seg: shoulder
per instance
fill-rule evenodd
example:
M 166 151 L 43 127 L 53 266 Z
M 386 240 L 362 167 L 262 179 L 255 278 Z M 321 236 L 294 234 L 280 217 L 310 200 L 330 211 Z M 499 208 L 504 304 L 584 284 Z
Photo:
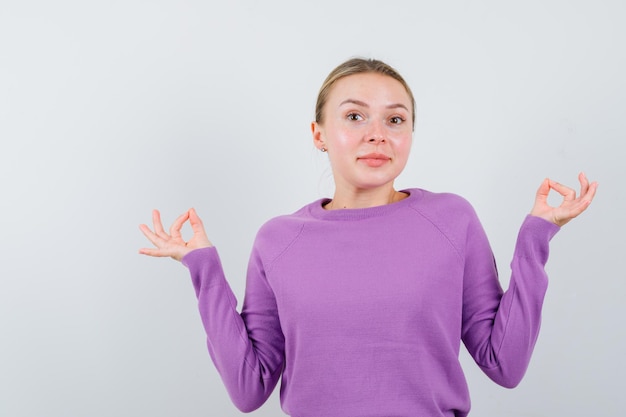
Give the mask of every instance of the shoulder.
M 418 190 L 421 194 L 421 198 L 416 199 L 411 208 L 443 234 L 450 240 L 459 251 L 463 246 L 469 235 L 475 235 L 477 231 L 481 233 L 482 227 L 473 206 L 465 198 L 453 193 L 438 193 L 422 190 Z
M 450 243 L 455 248 L 461 259 L 465 258 L 468 245 L 471 246 L 478 242 L 484 241 L 484 232 L 474 209 L 470 203 L 465 198 L 453 193 L 438 193 L 422 190 L 418 190 L 422 195 L 412 205 L 412 209 L 441 233 Z
M 410 189 L 409 192 L 419 194 L 419 198 L 413 200 L 411 207 L 426 217 L 432 219 L 440 219 L 448 221 L 460 216 L 464 217 L 468 216 L 475 217 L 475 211 L 470 202 L 460 195 L 452 193 L 441 193 L 433 192 L 421 189 Z
M 260 228 L 256 236 L 254 246 L 255 250 L 262 252 L 265 259 L 270 261 L 279 255 L 298 239 L 306 224 L 314 220 L 310 214 L 310 208 L 315 204 L 319 204 L 319 200 L 303 207 L 295 212 L 290 214 L 282 215 L 272 218 L 264 223 Z
M 287 236 L 299 233 L 304 226 L 305 223 L 309 222 L 313 219 L 310 213 L 312 208 L 316 205 L 321 204 L 320 199 L 304 206 L 291 214 L 282 215 L 272 218 L 264 223 L 259 230 L 258 235 L 263 236 L 272 236 L 272 237 L 285 235 Z

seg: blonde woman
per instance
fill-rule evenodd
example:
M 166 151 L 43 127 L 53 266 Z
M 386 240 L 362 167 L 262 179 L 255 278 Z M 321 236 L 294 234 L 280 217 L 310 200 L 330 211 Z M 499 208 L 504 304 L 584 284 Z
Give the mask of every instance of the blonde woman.
M 269 220 L 258 232 L 249 263 L 245 296 L 241 314 L 236 309 L 237 302 L 223 274 L 217 250 L 208 239 L 201 220 L 193 209 L 181 215 L 166 233 L 157 210 L 153 214 L 153 230 L 143 224 L 139 227 L 156 248 L 139 250 L 141 254 L 178 259 L 189 269 L 199 302 L 200 313 L 208 339 L 208 350 L 236 407 L 247 412 L 262 406 L 282 376 L 281 403 L 284 412 L 294 417 L 437 416 L 467 416 L 470 408 L 469 393 L 459 360 L 461 340 L 482 370 L 495 382 L 506 387 L 516 387 L 526 371 L 539 330 L 541 310 L 548 281 L 544 268 L 548 258 L 549 242 L 559 228 L 584 211 L 592 201 L 598 186 L 579 174 L 580 193 L 547 178 L 537 190 L 534 206 L 521 225 L 513 257 L 509 289 L 502 291 L 488 240 L 471 205 L 458 195 L 429 192 L 419 188 L 396 190 L 393 183 L 404 168 L 411 148 L 415 108 L 412 92 L 401 76 L 391 66 L 376 60 L 352 59 L 333 69 L 321 88 L 311 128 L 314 146 L 329 157 L 335 185 L 333 198 L 317 200 L 294 213 Z M 551 189 L 564 196 L 559 207 L 550 207 L 546 200 Z M 194 237 L 184 242 L 180 232 L 184 222 L 190 222 Z

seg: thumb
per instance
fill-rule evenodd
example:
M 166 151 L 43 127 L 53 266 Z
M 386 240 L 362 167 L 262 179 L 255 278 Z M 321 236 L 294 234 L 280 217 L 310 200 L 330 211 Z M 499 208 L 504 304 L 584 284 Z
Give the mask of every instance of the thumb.
M 195 231 L 198 227 L 202 229 L 203 229 L 203 225 L 202 221 L 198 215 L 197 214 L 194 208 L 189 209 L 189 216 L 190 224 L 193 230 Z
M 195 209 L 191 208 L 188 213 L 189 213 L 189 217 L 190 225 L 192 229 L 194 236 L 199 247 L 213 246 L 207 235 L 203 225 L 202 221 L 195 211 Z
M 547 199 L 547 197 L 550 191 L 550 182 L 549 178 L 545 178 L 538 189 L 536 193 L 537 198 L 540 199 Z

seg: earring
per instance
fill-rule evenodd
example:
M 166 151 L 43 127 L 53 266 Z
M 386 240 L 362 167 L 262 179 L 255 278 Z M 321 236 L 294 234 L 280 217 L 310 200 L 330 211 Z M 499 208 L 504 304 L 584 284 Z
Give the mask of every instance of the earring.
M 326 148 L 322 146 L 321 149 L 320 147 L 321 152 L 325 152 L 328 150 Z

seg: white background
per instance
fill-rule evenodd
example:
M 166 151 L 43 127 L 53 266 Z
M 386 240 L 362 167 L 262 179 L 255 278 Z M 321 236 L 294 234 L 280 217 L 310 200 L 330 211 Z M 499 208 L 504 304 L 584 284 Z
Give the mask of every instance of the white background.
M 0 1 L 0 416 L 238 416 L 206 352 L 204 336 L 187 270 L 173 260 L 142 257 L 136 251 L 147 244 L 137 225 L 150 222 L 151 209 L 160 208 L 167 224 L 189 207 L 196 207 L 220 253 L 234 292 L 241 298 L 247 260 L 256 230 L 266 220 L 333 193 L 327 157 L 313 148 L 309 128 L 317 91 L 329 70 L 351 56 L 379 57 L 399 69 L 412 87 L 418 102 L 413 154 L 397 185 L 460 193 L 474 204 L 492 243 L 505 287 L 508 283 L 508 266 L 518 228 L 531 206 L 537 186 L 546 175 L 573 186 L 581 169 L 600 182 L 597 198 L 586 214 L 565 227 L 553 240 L 542 332 L 525 380 L 513 391 L 496 386 L 462 353 L 476 417 L 621 415 L 623 409 L 625 286 L 624 282 L 626 95 L 626 4 L 622 0 L 578 1 L 318 1 L 18 1 Z M 280 416 L 277 393 L 254 416 Z

